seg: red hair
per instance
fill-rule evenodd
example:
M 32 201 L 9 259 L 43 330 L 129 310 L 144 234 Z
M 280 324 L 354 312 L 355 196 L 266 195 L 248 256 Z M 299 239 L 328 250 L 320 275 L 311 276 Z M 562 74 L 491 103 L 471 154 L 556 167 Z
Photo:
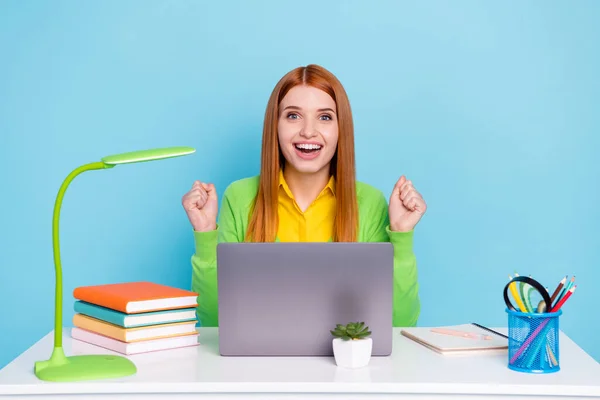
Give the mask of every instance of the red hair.
M 354 138 L 353 122 L 350 104 L 346 93 L 340 82 L 332 73 L 317 65 L 309 65 L 305 67 L 299 67 L 286 74 L 276 85 L 267 104 L 264 121 L 263 131 L 260 174 L 258 191 L 251 212 L 246 239 L 255 242 L 271 242 L 275 240 L 278 228 L 278 206 L 279 170 L 283 167 L 285 160 L 280 148 L 278 137 L 279 104 L 290 89 L 298 85 L 312 86 L 329 94 L 336 103 L 339 131 L 337 148 L 331 162 L 331 171 L 336 183 L 336 211 L 333 241 L 352 242 L 357 240 L 358 220 L 358 208 L 356 196 Z

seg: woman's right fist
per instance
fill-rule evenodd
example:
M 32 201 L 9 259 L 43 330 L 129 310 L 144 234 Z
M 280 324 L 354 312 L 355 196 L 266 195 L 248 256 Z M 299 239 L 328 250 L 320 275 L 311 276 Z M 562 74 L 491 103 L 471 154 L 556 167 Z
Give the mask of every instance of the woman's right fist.
M 205 232 L 215 230 L 218 211 L 218 202 L 216 190 L 214 185 L 203 183 L 199 181 L 195 181 L 190 191 L 185 194 L 182 199 L 182 204 L 190 222 L 194 230 L 200 232 Z

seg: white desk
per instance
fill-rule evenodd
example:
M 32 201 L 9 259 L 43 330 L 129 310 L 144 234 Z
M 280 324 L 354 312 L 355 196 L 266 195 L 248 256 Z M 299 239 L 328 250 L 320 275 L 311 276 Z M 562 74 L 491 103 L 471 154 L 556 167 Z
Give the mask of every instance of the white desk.
M 561 372 L 539 375 L 514 372 L 506 367 L 507 355 L 442 356 L 400 335 L 399 330 L 395 329 L 392 355 L 388 357 L 373 357 L 369 366 L 362 369 L 348 370 L 336 367 L 333 357 L 233 357 L 223 357 L 218 354 L 218 332 L 216 328 L 200 328 L 200 346 L 130 356 L 138 368 L 137 374 L 123 379 L 70 383 L 42 382 L 35 377 L 32 370 L 35 361 L 47 359 L 52 349 L 52 333 L 47 335 L 0 371 L 0 400 L 11 394 L 20 400 L 33 398 L 54 399 L 95 399 L 104 398 L 169 399 L 173 398 L 218 399 L 283 399 L 300 398 L 319 399 L 323 398 L 348 399 L 362 398 L 379 399 L 401 398 L 406 399 L 466 399 L 495 398 L 528 399 L 560 397 L 564 399 L 600 398 L 600 365 L 561 332 Z M 65 328 L 63 346 L 67 355 L 86 354 L 105 354 L 109 351 L 71 339 L 69 329 Z

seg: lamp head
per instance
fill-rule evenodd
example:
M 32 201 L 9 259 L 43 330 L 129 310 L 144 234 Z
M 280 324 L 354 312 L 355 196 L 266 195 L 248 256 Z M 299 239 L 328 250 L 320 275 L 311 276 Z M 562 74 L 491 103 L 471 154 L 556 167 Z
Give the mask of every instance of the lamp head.
M 115 165 L 150 161 L 176 157 L 190 154 L 195 152 L 195 149 L 190 147 L 170 147 L 166 148 L 151 149 L 131 152 L 107 156 L 102 158 L 101 160 L 106 166 L 108 168 L 114 167 Z

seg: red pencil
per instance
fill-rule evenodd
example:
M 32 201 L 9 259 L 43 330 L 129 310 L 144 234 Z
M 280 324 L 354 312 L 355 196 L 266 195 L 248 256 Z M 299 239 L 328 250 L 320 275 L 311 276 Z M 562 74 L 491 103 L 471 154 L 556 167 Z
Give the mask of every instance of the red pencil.
M 559 310 L 566 301 L 572 294 L 575 290 L 577 286 L 575 285 L 563 296 L 557 304 L 553 307 L 551 312 L 555 312 Z

